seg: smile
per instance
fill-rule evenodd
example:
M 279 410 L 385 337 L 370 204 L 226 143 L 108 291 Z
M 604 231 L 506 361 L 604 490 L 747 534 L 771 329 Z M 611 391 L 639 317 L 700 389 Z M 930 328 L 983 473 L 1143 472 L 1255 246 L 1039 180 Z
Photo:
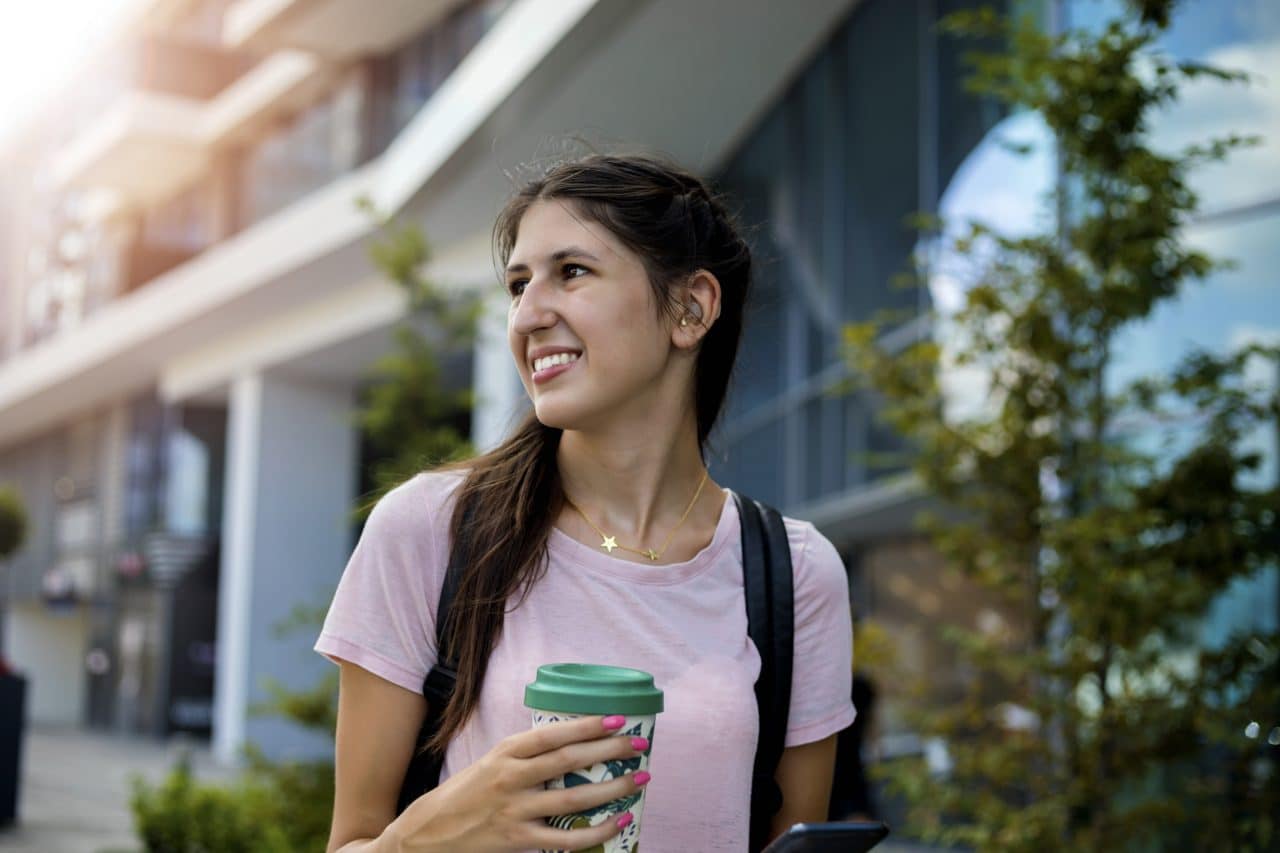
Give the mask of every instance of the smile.
M 569 370 L 577 363 L 580 357 L 572 354 L 557 354 L 557 355 L 535 360 L 532 377 L 534 382 L 539 383 L 552 379 Z
M 555 365 L 568 363 L 578 358 L 580 354 L 569 352 L 562 352 L 536 359 L 533 363 L 533 367 L 535 371 L 542 370 Z

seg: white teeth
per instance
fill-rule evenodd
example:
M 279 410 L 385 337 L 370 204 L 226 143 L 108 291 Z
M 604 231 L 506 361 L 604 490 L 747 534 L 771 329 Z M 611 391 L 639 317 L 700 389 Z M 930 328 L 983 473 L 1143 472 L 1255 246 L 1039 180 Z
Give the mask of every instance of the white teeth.
M 535 372 L 541 371 L 551 367 L 571 362 L 577 360 L 579 354 L 566 352 L 536 359 L 533 364 Z

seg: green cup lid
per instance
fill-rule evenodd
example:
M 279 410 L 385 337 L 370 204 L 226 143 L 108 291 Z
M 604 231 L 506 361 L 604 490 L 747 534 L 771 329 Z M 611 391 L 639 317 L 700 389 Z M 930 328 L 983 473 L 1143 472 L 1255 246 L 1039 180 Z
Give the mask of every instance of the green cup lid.
M 636 669 L 590 664 L 560 663 L 539 666 L 535 681 L 526 686 L 524 705 L 533 709 L 585 714 L 603 714 L 646 715 L 663 711 L 663 692 L 655 686 L 652 675 Z

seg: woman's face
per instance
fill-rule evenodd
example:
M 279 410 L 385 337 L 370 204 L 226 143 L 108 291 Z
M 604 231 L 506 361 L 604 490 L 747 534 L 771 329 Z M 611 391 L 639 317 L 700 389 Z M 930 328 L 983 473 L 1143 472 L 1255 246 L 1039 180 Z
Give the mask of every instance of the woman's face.
M 523 214 L 505 273 L 507 288 L 512 297 L 508 319 L 508 336 L 513 358 L 541 423 L 563 429 L 600 428 L 616 420 L 627 421 L 646 417 L 671 385 L 669 367 L 673 349 L 670 323 L 658 319 L 648 275 L 640 259 L 604 227 L 581 216 L 572 201 L 553 199 L 536 202 Z M 544 364 L 540 358 L 544 351 L 567 350 L 577 359 L 561 365 L 563 354 Z

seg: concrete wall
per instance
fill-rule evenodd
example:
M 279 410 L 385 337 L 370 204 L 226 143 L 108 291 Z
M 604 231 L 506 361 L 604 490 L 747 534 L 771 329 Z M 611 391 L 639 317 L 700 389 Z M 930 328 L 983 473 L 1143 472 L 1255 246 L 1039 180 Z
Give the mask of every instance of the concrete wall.
M 256 373 L 238 379 L 232 390 L 229 420 L 222 568 L 220 578 L 214 745 L 219 760 L 234 762 L 246 740 L 256 743 L 269 755 L 277 758 L 332 755 L 332 743 L 274 717 L 250 717 L 247 712 L 250 704 L 266 699 L 262 680 L 272 678 L 292 689 L 311 688 L 332 665 L 310 650 L 319 628 L 299 631 L 278 639 L 273 628 L 298 605 L 327 605 L 352 546 L 351 510 L 355 494 L 357 459 L 356 434 L 351 423 L 352 389 Z
M 81 723 L 85 699 L 85 679 L 83 661 L 87 646 L 89 625 L 87 615 L 80 607 L 65 612 L 51 611 L 42 604 L 17 604 L 9 609 L 4 640 L 6 655 L 29 680 L 27 717 L 32 724 L 77 725 Z

